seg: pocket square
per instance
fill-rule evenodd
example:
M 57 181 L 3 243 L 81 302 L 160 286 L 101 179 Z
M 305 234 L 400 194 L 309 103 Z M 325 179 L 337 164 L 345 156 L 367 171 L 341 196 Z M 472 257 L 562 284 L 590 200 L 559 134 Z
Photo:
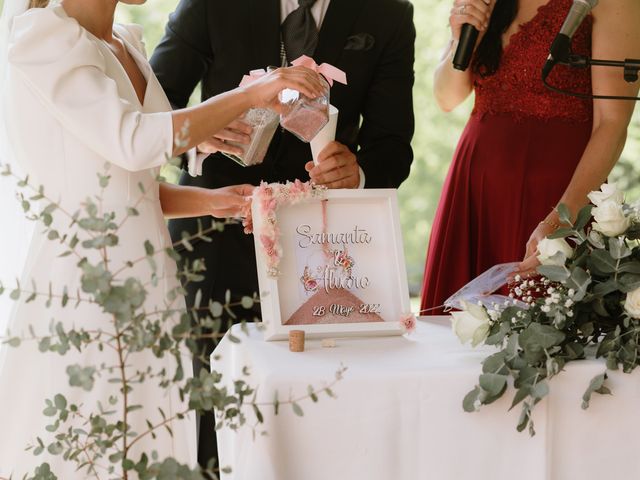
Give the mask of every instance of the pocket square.
M 354 51 L 367 51 L 373 48 L 375 44 L 375 40 L 373 36 L 367 33 L 358 33 L 347 38 L 347 40 L 344 49 Z

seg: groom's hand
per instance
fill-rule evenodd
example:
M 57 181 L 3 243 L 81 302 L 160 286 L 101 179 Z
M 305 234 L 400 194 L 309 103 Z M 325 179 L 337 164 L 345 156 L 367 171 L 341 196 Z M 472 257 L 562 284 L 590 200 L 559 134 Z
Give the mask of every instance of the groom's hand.
M 236 119 L 208 140 L 198 145 L 196 150 L 200 153 L 213 154 L 218 152 L 227 153 L 235 155 L 243 155 L 244 149 L 237 145 L 232 145 L 226 142 L 233 142 L 242 145 L 249 145 L 251 139 L 252 127 L 240 119 Z
M 317 185 L 321 185 L 331 189 L 348 188 L 354 189 L 359 187 L 360 183 L 360 169 L 355 155 L 344 145 L 335 141 L 326 146 L 320 154 L 318 160 L 318 166 L 312 162 L 308 162 L 305 167 L 310 176 L 311 181 Z

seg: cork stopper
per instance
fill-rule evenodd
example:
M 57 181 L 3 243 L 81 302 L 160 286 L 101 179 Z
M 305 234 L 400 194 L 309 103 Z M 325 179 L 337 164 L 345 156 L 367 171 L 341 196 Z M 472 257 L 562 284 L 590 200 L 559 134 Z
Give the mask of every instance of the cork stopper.
M 305 332 L 302 330 L 290 330 L 289 333 L 289 348 L 291 352 L 304 352 L 305 342 Z

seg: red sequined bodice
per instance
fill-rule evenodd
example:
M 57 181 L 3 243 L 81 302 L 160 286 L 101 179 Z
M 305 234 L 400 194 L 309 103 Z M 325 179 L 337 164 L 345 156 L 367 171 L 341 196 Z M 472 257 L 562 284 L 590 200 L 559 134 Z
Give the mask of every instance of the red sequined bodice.
M 475 97 L 474 114 L 481 113 L 497 114 L 508 113 L 517 117 L 530 116 L 543 119 L 558 118 L 579 122 L 587 122 L 592 120 L 592 101 L 553 93 L 545 87 L 541 79 L 541 70 L 548 56 L 550 45 L 558 32 L 572 4 L 572 0 L 549 0 L 547 4 L 541 6 L 536 15 L 532 20 L 520 26 L 520 30 L 511 36 L 509 43 L 503 52 L 499 68 L 495 74 L 484 78 L 476 75 L 474 79 Z M 563 66 L 556 66 L 549 77 L 549 83 L 562 89 L 582 93 L 591 93 L 591 77 L 589 69 L 574 69 Z M 573 37 L 572 52 L 590 56 L 591 46 L 592 17 L 588 17 Z

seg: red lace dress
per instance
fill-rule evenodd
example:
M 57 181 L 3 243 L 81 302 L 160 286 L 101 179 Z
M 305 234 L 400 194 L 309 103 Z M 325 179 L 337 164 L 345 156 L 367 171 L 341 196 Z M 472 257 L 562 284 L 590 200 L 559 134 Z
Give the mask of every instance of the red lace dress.
M 537 15 L 510 38 L 508 46 L 504 50 L 498 71 L 488 78 L 475 77 L 475 107 L 457 147 L 443 190 L 431 233 L 422 291 L 422 311 L 441 306 L 448 297 L 469 281 L 495 264 L 522 260 L 527 240 L 540 221 L 556 206 L 569 182 L 590 138 L 592 122 L 592 102 L 552 93 L 541 82 L 541 70 L 554 37 L 559 31 L 573 0 L 551 0 L 537 11 Z M 580 92 L 591 92 L 591 79 L 589 70 L 576 70 L 558 66 L 552 73 L 549 80 L 553 85 Z M 590 54 L 592 20 L 588 18 L 574 37 L 572 48 L 575 53 Z M 440 309 L 426 314 L 439 314 Z

